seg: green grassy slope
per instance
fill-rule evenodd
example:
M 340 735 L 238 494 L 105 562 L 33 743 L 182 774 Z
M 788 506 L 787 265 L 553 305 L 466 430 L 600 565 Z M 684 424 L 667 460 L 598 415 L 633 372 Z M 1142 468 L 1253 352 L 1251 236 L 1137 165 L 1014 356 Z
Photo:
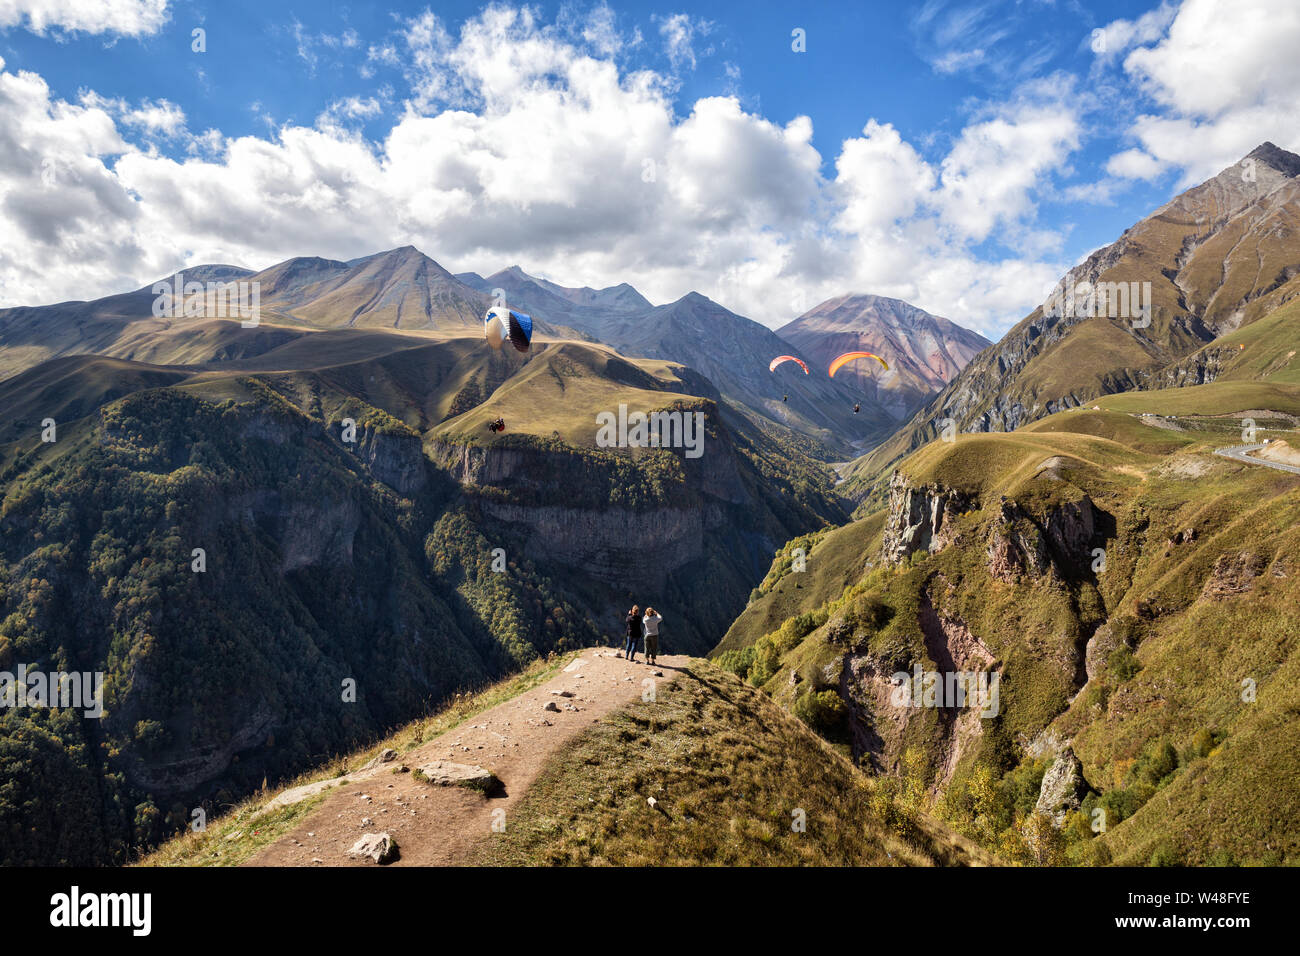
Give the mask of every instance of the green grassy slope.
M 882 772 L 929 788 L 935 812 L 1010 862 L 1276 863 L 1300 857 L 1297 709 L 1294 675 L 1300 664 L 1300 531 L 1300 478 L 1214 457 L 1213 448 L 1240 442 L 1237 411 L 1290 409 L 1296 394 L 1285 386 L 1227 381 L 1211 386 L 1107 397 L 1101 406 L 1053 415 L 1012 434 L 959 436 L 955 443 L 932 442 L 899 464 L 909 483 L 963 491 L 969 504 L 951 516 L 944 548 L 889 569 L 879 565 L 881 513 L 824 536 L 856 534 L 862 548 L 817 563 L 817 545 L 793 600 L 790 573 L 782 577 L 786 595 L 763 595 L 736 621 L 714 658 L 755 680 L 777 700 Z M 930 711 L 898 724 L 872 700 L 870 674 L 939 666 L 921 615 L 930 602 L 949 625 L 967 629 L 990 650 L 1002 675 L 1001 713 L 974 736 L 954 737 L 952 727 Z M 1065 554 L 1048 539 L 1049 573 L 994 574 L 993 542 L 1010 529 L 1040 535 L 1085 495 L 1098 509 L 1094 535 Z M 1033 807 L 1049 759 L 1032 742 L 1071 741 L 1092 792 L 1060 831 L 1043 827 Z M 1102 640 L 1092 680 L 1082 671 L 1089 638 Z M 1295 436 L 1287 418 L 1268 418 L 1269 434 Z M 1007 501 L 1027 515 L 1006 526 L 998 515 Z M 1098 837 L 1090 828 L 1093 810 L 1103 811 L 1109 827 Z M 1157 428 L 1137 413 L 1176 416 Z M 1105 550 L 1105 568 L 1093 572 L 1094 546 Z
M 512 815 L 509 827 L 482 849 L 477 862 L 490 865 L 821 865 L 844 866 L 964 865 L 983 863 L 987 856 L 903 800 L 893 800 L 800 723 L 732 675 L 700 660 L 659 688 L 655 701 L 639 701 L 600 722 L 555 756 Z

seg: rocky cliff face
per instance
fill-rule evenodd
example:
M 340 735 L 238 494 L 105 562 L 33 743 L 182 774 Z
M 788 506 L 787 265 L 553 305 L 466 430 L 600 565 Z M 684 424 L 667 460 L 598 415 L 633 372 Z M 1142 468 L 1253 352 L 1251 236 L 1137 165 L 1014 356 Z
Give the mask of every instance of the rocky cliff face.
M 725 518 L 717 505 L 700 508 L 661 508 L 640 512 L 622 508 L 591 510 L 553 506 L 525 506 L 489 501 L 482 502 L 482 512 L 491 519 L 513 526 L 525 541 L 524 552 L 530 558 L 580 568 L 593 579 L 612 586 L 633 581 L 662 590 L 669 575 L 701 559 L 705 554 L 706 530 L 720 528 Z
M 936 485 L 914 486 L 897 470 L 891 479 L 888 517 L 885 526 L 882 547 L 882 559 L 888 564 L 899 564 L 918 551 L 936 552 L 950 543 L 953 518 L 979 505 L 976 495 Z
M 989 535 L 987 551 L 989 573 L 996 579 L 1006 582 L 1039 577 L 1050 573 L 1058 580 L 1067 580 L 1079 575 L 1089 566 L 1092 544 L 1097 532 L 1097 510 L 1089 498 L 1085 495 L 1076 500 L 1059 503 L 1041 516 L 1033 515 L 1015 501 L 1002 498 Z
M 420 438 L 415 432 L 358 428 L 355 452 L 369 472 L 378 480 L 405 496 L 410 497 L 421 491 L 426 486 L 428 463 L 424 456 Z
M 635 457 L 545 443 L 531 439 L 481 446 L 442 440 L 428 443 L 425 453 L 440 472 L 458 484 L 484 534 L 558 578 L 571 579 L 589 593 L 589 611 L 602 628 L 617 634 L 627 602 L 680 608 L 671 630 L 679 648 L 702 652 L 710 648 L 744 606 L 746 596 L 763 575 L 778 542 L 817 525 L 812 513 L 802 517 L 800 499 L 772 485 L 754 451 L 766 438 L 726 412 L 711 425 L 706 453 L 695 460 L 664 450 Z M 766 460 L 771 448 L 758 452 Z
M 1014 501 L 1002 496 L 989 531 L 987 551 L 989 573 L 999 580 L 1012 581 L 1025 574 L 1036 578 L 1051 571 L 1062 579 L 1078 576 L 1089 564 L 1091 544 L 1098 533 L 1099 512 L 1087 494 L 1058 502 L 1038 517 Z M 935 553 L 953 543 L 955 517 L 981 508 L 977 494 L 936 484 L 913 485 L 900 471 L 895 471 L 890 482 L 889 504 L 882 537 L 882 560 L 887 564 L 898 565 L 920 551 Z

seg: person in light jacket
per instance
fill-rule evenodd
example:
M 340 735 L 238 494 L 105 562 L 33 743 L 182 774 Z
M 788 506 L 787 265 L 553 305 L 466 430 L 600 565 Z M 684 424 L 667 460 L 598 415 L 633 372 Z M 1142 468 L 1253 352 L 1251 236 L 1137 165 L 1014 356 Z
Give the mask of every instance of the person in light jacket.
M 642 622 L 645 634 L 645 649 L 647 662 L 652 665 L 657 663 L 658 643 L 658 629 L 662 618 L 652 607 L 648 607 Z
M 642 623 L 639 606 L 633 605 L 626 617 L 626 641 L 623 655 L 627 660 L 635 661 L 635 657 L 642 635 Z

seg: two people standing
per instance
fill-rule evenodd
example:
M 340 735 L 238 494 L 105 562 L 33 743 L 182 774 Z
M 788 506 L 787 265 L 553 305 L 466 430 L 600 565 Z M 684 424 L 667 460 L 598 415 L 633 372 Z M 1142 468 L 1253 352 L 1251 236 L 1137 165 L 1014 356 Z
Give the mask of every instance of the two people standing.
M 626 659 L 633 661 L 643 637 L 644 637 L 647 662 L 652 665 L 657 662 L 658 646 L 658 630 L 662 617 L 651 607 L 646 608 L 645 616 L 641 616 L 639 606 L 634 605 L 629 611 L 626 617 L 626 643 L 623 655 Z

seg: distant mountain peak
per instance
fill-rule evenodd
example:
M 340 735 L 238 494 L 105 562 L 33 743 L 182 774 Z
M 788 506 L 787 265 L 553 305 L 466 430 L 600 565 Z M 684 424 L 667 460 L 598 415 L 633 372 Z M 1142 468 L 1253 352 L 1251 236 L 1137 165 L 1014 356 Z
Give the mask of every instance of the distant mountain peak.
M 249 277 L 255 274 L 254 271 L 236 265 L 216 263 L 206 263 L 187 266 L 156 281 L 170 283 L 178 276 L 183 276 L 186 281 L 211 282 L 227 282 Z M 155 283 L 151 283 L 144 289 L 151 289 Z
M 890 371 L 883 377 L 875 366 L 850 367 L 840 374 L 857 380 L 857 387 L 870 391 L 896 418 L 905 418 L 930 396 L 947 385 L 973 357 L 990 344 L 983 336 L 900 299 L 866 293 L 849 293 L 828 299 L 776 331 L 778 335 L 824 367 L 838 354 L 850 351 L 869 351 L 887 360 Z
M 590 286 L 570 287 L 528 273 L 520 265 L 512 265 L 495 273 L 480 281 L 488 285 L 496 283 L 525 300 L 536 296 L 551 297 L 551 306 L 559 312 L 565 312 L 572 307 L 594 308 L 622 313 L 650 308 L 650 304 L 636 289 L 626 282 L 606 288 L 597 289 Z M 528 304 L 545 309 L 545 300 Z M 558 300 L 563 300 L 569 305 L 557 306 Z M 556 318 L 564 320 L 564 316 L 557 314 Z
M 1267 165 L 1288 177 L 1300 176 L 1300 156 L 1277 146 L 1271 142 L 1266 141 L 1248 154 L 1242 161 L 1250 160 Z
M 680 297 L 674 304 L 680 303 L 707 304 L 713 306 L 718 304 L 703 294 L 693 290 Z
M 406 245 L 349 261 L 347 265 L 354 267 L 377 267 L 398 270 L 418 269 L 422 267 L 437 279 L 454 281 L 453 275 L 436 261 L 412 245 Z

